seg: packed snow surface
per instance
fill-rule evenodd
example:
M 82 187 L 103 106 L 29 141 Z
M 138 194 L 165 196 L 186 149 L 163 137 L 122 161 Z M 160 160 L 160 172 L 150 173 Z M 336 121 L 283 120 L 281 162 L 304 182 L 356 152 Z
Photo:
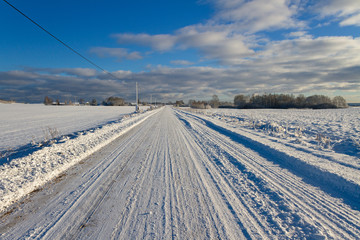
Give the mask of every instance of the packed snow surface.
M 309 132 L 304 141 L 310 145 L 292 142 L 292 131 L 289 127 L 282 136 L 278 130 L 265 131 L 258 125 L 254 127 L 229 121 L 232 113 L 237 116 L 238 112 L 230 112 L 221 116 L 166 107 L 157 110 L 135 115 L 84 133 L 78 137 L 52 143 L 27 156 L 12 160 L 2 166 L 0 178 L 0 201 L 7 204 L 0 219 L 0 239 L 7 239 L 305 239 L 357 239 L 360 234 L 360 161 L 354 154 L 337 152 L 322 145 L 317 147 L 309 139 L 313 137 Z M 32 188 L 32 193 L 23 196 L 21 192 Z
M 120 120 L 111 124 L 108 124 L 100 128 L 79 132 L 77 136 L 71 139 L 67 135 L 48 143 L 38 150 L 29 155 L 17 158 L 0 165 L 0 211 L 14 202 L 18 200 L 60 174 L 89 155 L 100 149 L 130 129 L 146 119 L 150 113 L 136 114 L 124 117 Z

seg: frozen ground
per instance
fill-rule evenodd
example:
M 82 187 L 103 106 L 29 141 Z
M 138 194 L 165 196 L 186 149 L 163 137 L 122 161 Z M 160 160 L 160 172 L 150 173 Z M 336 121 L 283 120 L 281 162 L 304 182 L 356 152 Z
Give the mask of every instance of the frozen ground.
M 247 110 L 233 109 L 222 109 L 196 110 L 188 109 L 186 110 L 206 115 L 206 116 L 220 120 L 236 128 L 243 128 L 254 129 L 267 135 L 279 138 L 284 140 L 287 139 L 289 143 L 294 143 L 307 146 L 316 149 L 321 149 L 325 151 L 332 151 L 346 154 L 354 156 L 360 156 L 360 107 L 343 109 L 328 109 L 322 110 L 300 109 L 280 110 L 282 109 L 251 109 Z
M 13 151 L 28 144 L 41 142 L 53 135 L 57 136 L 70 134 L 76 132 L 93 128 L 111 121 L 115 121 L 128 114 L 134 112 L 134 107 L 115 107 L 93 106 L 46 106 L 42 104 L 0 104 L 0 156 L 6 152 L 8 153 Z
M 31 154 L 4 164 L 0 171 L 0 206 L 5 206 L 0 217 L 0 239 L 6 239 L 356 239 L 360 234 L 360 162 L 356 156 L 337 152 L 325 148 L 309 146 L 291 142 L 288 138 L 266 133 L 262 130 L 238 125 L 216 117 L 166 107 L 159 110 L 138 114 L 92 131 L 87 131 L 80 136 L 55 142 Z M 23 194 L 30 189 L 31 194 Z

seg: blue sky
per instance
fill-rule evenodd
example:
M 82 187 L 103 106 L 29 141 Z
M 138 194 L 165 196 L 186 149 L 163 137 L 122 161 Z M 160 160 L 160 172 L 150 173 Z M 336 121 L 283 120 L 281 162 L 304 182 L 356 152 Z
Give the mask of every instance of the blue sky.
M 272 93 L 323 94 L 330 96 L 342 95 L 350 102 L 360 102 L 360 0 L 198 0 L 110 1 L 82 1 L 7 0 L 42 26 L 82 54 L 118 78 L 105 74 L 67 49 L 0 0 L 0 98 L 29 102 L 42 102 L 45 95 L 64 100 L 84 98 L 89 100 L 94 97 L 100 100 L 113 95 L 123 97 L 129 101 L 133 101 L 135 82 L 139 82 L 142 99 L 147 100 L 151 95 L 161 101 L 168 101 L 196 99 L 209 99 L 216 93 L 222 101 L 231 101 L 236 94 Z

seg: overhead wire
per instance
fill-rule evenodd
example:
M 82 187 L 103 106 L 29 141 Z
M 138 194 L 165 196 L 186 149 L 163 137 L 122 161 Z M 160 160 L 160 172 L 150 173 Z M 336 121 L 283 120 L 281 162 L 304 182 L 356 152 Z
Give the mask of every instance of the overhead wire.
M 53 38 L 67 48 L 85 60 L 89 63 L 102 71 L 107 74 L 116 79 L 118 78 L 112 74 L 92 61 L 87 58 L 73 48 L 71 47 L 67 44 L 51 33 L 35 21 L 29 17 L 24 13 L 6 0 L 3 0 L 3 1 L 15 10 L 26 18 L 42 30 Z

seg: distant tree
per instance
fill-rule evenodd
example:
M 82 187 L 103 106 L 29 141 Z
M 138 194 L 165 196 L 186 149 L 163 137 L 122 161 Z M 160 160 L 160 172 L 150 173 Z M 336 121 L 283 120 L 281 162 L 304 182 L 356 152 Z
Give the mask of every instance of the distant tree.
M 264 94 L 262 95 L 254 94 L 250 97 L 242 95 L 236 95 L 234 98 L 234 105 L 238 108 L 285 108 L 283 109 L 292 108 L 312 108 L 316 109 L 335 108 L 344 108 L 348 107 L 346 101 L 343 97 L 339 96 L 333 98 L 333 100 L 326 96 L 322 95 L 313 95 L 305 98 L 305 96 L 301 94 L 296 97 L 292 94 Z
M 332 103 L 338 108 L 347 108 L 348 106 L 348 105 L 346 101 L 343 97 L 339 96 L 337 96 L 333 98 Z
M 103 105 L 110 106 L 124 106 L 125 104 L 125 100 L 122 98 L 112 96 L 112 97 L 107 98 L 103 103 L 105 104 Z
M 79 103 L 80 105 L 84 105 L 85 103 L 85 101 L 82 97 L 80 100 L 79 98 Z
M 44 100 L 44 104 L 47 105 L 51 105 L 53 102 L 54 101 L 50 98 L 51 97 L 45 96 Z
M 234 105 L 238 108 L 244 108 L 247 103 L 249 102 L 249 98 L 248 96 L 240 95 L 236 95 L 234 98 Z
M 218 108 L 220 104 L 220 101 L 217 95 L 213 95 L 212 100 L 210 102 L 211 107 L 214 108 Z
M 97 106 L 97 101 L 94 97 L 91 101 L 90 105 L 93 106 Z
M 184 106 L 185 104 L 183 100 L 177 100 L 175 103 L 176 106 Z
M 60 103 L 59 99 L 56 99 L 56 105 L 60 105 Z
M 219 107 L 220 108 L 234 108 L 234 106 L 233 102 L 223 101 L 221 101 Z
M 211 108 L 209 104 L 207 102 L 203 101 L 197 101 L 193 100 L 195 101 L 191 101 L 191 105 L 190 106 L 191 108 L 202 109 Z
M 322 95 L 314 95 L 307 97 L 305 103 L 306 101 L 306 106 L 310 108 L 315 108 L 319 109 L 326 108 L 336 108 L 336 106 L 334 105 L 329 97 Z
M 306 101 L 306 99 L 304 95 L 302 94 L 301 94 L 297 96 L 295 100 L 295 104 L 297 108 L 301 108 L 305 107 Z

